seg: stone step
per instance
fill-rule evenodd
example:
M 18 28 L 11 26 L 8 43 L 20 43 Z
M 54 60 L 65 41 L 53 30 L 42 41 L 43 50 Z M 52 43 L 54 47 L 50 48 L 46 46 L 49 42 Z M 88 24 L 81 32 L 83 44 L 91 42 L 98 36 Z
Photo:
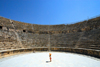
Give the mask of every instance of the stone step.
M 91 49 L 100 49 L 100 48 L 88 48 Z
M 89 45 L 92 47 L 96 46 L 100 46 L 100 45 Z
M 92 48 L 100 48 L 100 47 L 89 47 Z

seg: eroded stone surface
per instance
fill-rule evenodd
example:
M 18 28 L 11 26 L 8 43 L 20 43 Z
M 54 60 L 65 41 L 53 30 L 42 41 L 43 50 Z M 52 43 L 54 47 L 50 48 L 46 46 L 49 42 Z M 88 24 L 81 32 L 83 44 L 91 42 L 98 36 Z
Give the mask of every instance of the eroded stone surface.
M 85 21 L 73 24 L 67 25 L 61 24 L 63 25 L 42 25 L 30 24 L 21 22 L 8 19 L 1 17 L 0 18 L 0 50 L 15 49 L 24 48 L 45 47 L 51 46 L 49 47 L 63 47 L 76 48 L 80 48 L 93 49 L 100 50 L 100 17 L 94 18 L 87 21 Z

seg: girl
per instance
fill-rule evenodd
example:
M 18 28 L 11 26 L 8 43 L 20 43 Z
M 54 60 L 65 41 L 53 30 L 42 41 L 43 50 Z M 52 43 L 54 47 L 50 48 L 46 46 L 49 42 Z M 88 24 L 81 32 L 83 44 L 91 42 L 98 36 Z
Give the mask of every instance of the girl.
M 50 63 L 52 58 L 51 57 L 51 53 L 49 53 L 50 61 Z

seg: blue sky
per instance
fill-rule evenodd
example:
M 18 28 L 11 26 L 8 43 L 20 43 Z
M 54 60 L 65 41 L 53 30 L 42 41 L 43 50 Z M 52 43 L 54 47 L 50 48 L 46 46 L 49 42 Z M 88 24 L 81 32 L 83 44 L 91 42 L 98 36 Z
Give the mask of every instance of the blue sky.
M 72 24 L 82 21 L 92 18 L 97 17 L 95 16 L 100 16 L 100 0 L 0 0 L 0 16 L 14 20 L 23 22 L 28 23 L 35 24 L 48 25 L 63 24 Z

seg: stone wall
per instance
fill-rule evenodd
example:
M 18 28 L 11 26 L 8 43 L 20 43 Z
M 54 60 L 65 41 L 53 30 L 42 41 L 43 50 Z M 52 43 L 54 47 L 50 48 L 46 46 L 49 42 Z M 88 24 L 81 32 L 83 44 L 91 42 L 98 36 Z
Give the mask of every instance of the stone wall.
M 50 50 L 55 51 L 66 52 L 70 52 L 74 53 L 83 54 L 90 56 L 97 57 L 95 58 L 100 58 L 100 50 L 86 49 L 81 49 L 77 48 L 79 49 L 71 48 L 67 48 L 65 47 L 61 48 L 53 47 L 55 48 L 51 48 Z M 22 53 L 30 52 L 34 52 L 32 53 L 39 51 L 48 51 L 48 48 L 41 48 L 37 47 L 39 48 L 34 48 L 22 49 L 18 49 L 10 50 L 0 51 L 0 58 L 4 58 L 5 57 L 14 55 Z
M 46 47 L 50 46 L 50 48 L 55 47 L 63 47 L 74 48 L 78 49 L 76 48 L 91 49 L 100 50 L 100 17 L 98 17 L 91 19 L 87 21 L 80 22 L 73 24 L 67 25 L 61 24 L 63 25 L 42 25 L 30 24 L 17 21 L 11 20 L 1 17 L 0 18 L 0 50 L 15 49 L 24 48 L 28 48 L 33 47 L 31 48 L 38 47 Z

